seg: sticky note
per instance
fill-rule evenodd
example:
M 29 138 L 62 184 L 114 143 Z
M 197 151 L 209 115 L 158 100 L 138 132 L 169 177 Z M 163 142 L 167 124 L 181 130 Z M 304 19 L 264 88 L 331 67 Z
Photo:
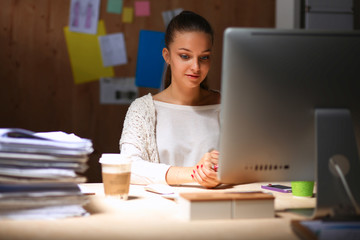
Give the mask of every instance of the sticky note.
M 135 16 L 149 16 L 150 14 L 150 2 L 148 1 L 135 1 Z
M 110 13 L 121 14 L 123 6 L 123 0 L 108 0 L 107 3 L 107 12 Z
M 165 46 L 164 38 L 166 33 L 161 32 L 145 30 L 141 30 L 139 36 L 136 72 L 135 81 L 136 86 L 140 87 L 159 88 L 161 87 L 162 79 L 165 66 L 165 62 L 162 56 L 162 50 Z
M 101 55 L 100 46 L 98 41 L 98 37 L 106 34 L 104 22 L 101 19 L 98 23 L 97 35 L 73 32 L 70 31 L 68 26 L 64 28 L 64 32 L 70 59 L 74 81 L 77 84 L 97 80 L 101 77 L 110 77 L 114 76 L 114 72 L 112 67 L 103 67 L 102 59 Z
M 125 7 L 123 9 L 123 17 L 122 19 L 124 23 L 131 23 L 133 22 L 133 18 L 134 12 L 133 8 Z

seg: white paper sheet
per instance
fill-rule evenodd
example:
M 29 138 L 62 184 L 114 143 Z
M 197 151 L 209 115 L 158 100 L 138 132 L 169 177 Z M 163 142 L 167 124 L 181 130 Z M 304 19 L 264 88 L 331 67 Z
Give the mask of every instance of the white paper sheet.
M 127 64 L 127 56 L 125 44 L 124 35 L 123 33 L 116 33 L 114 34 L 109 34 L 105 36 L 101 36 L 99 37 L 99 41 L 100 45 L 102 58 L 104 67 L 119 65 Z
M 132 102 L 136 98 L 138 94 L 138 90 L 135 84 L 135 77 L 124 77 L 122 78 L 104 78 L 100 79 L 100 104 L 128 104 Z
M 97 34 L 97 27 L 99 18 L 99 14 L 100 0 L 71 0 L 69 19 L 69 27 L 70 31 L 77 32 L 92 34 Z
M 41 220 L 62 219 L 60 218 L 72 217 L 89 216 L 89 214 L 82 206 L 78 205 L 66 205 L 64 206 L 50 206 L 38 208 L 28 209 L 11 210 L 7 210 L 0 211 L 0 219 L 24 220 L 35 220 L 33 219 Z
M 163 21 L 166 28 L 167 26 L 172 19 L 174 17 L 182 12 L 183 10 L 182 8 L 179 8 L 175 9 L 167 11 L 163 11 L 162 13 Z
M 17 152 L 26 153 L 30 152 L 41 153 L 45 153 L 79 155 L 91 153 L 93 151 L 92 144 L 91 140 L 77 137 L 77 136 L 73 134 L 69 134 L 62 132 L 49 132 L 37 133 L 23 129 L 13 128 L 0 128 L 0 151 Z

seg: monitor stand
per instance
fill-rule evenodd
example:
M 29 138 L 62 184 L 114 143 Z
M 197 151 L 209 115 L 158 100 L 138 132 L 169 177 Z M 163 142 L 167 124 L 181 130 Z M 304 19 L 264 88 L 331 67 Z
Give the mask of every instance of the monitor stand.
M 346 109 L 315 109 L 316 145 L 317 168 L 316 173 L 317 187 L 316 202 L 316 207 L 314 213 L 313 218 L 346 219 L 358 218 L 360 215 L 359 203 L 360 205 L 360 166 L 358 150 L 350 112 Z

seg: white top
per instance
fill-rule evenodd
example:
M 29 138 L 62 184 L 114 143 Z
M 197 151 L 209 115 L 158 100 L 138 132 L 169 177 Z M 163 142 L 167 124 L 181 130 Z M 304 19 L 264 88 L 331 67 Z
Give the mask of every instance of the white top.
M 123 144 L 130 144 L 137 148 L 141 158 L 150 162 L 156 163 L 160 163 L 157 149 L 156 136 L 156 112 L 152 95 L 149 92 L 149 94 L 136 99 L 130 105 L 123 123 L 123 128 L 121 136 L 119 143 L 120 151 Z
M 158 101 L 154 101 L 156 112 L 156 140 L 160 163 L 151 162 L 146 159 L 142 159 L 140 150 L 132 144 L 125 142 L 121 144 L 121 153 L 131 157 L 132 161 L 132 170 L 131 183 L 136 184 L 166 183 L 165 175 L 170 166 L 193 166 L 198 162 L 205 153 L 214 149 L 218 149 L 219 145 L 220 123 L 219 117 L 220 109 L 220 104 L 203 106 L 188 106 L 165 103 Z
M 157 115 L 156 133 L 157 139 L 156 137 L 160 161 L 162 163 L 174 166 L 181 166 L 188 167 L 193 166 L 198 162 L 199 162 L 205 153 L 218 148 L 219 133 L 220 129 L 219 118 L 220 105 L 194 106 L 190 106 L 171 104 L 158 101 L 154 101 Z

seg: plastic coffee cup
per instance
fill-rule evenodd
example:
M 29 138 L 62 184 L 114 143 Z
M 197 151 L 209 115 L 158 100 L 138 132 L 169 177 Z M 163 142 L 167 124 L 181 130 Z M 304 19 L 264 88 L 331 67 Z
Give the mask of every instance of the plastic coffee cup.
M 302 197 L 311 197 L 313 196 L 314 182 L 315 181 L 293 181 L 291 182 L 292 192 L 293 196 Z
M 108 198 L 124 200 L 127 200 L 129 191 L 130 184 L 131 170 L 131 163 L 129 159 L 124 157 L 119 154 L 111 154 L 107 153 L 102 155 L 99 161 L 102 167 L 102 176 L 105 195 Z

